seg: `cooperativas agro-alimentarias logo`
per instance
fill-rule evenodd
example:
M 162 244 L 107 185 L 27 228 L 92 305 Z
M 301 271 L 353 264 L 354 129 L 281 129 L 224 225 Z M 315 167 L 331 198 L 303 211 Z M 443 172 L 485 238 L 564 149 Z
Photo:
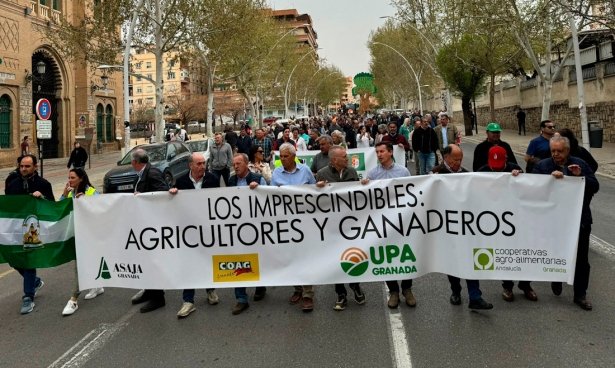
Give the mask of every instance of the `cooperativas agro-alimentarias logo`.
M 473 250 L 474 270 L 494 270 L 494 252 L 492 248 L 474 248 Z

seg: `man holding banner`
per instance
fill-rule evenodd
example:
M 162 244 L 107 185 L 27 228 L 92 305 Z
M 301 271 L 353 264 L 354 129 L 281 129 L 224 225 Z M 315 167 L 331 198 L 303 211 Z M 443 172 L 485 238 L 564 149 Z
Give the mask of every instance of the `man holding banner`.
M 305 164 L 297 164 L 295 161 L 296 155 L 296 151 L 292 143 L 283 143 L 279 149 L 282 166 L 277 167 L 272 174 L 271 186 L 295 185 L 316 184 L 316 181 L 310 169 Z M 312 284 L 302 286 L 294 286 L 295 290 L 290 300 L 291 305 L 297 304 L 303 299 L 302 309 L 306 312 L 313 311 L 313 303 L 314 293 Z
M 368 173 L 367 178 L 361 181 L 362 184 L 366 184 L 371 180 L 387 179 L 405 177 L 411 176 L 407 168 L 393 161 L 393 144 L 389 141 L 383 141 L 375 145 L 379 164 Z M 399 304 L 399 294 L 400 288 L 396 280 L 391 281 L 386 281 L 390 296 L 387 304 L 389 308 L 397 308 Z M 407 305 L 411 307 L 416 307 L 416 300 L 411 290 L 413 282 L 413 279 L 406 279 L 401 282 L 402 295 L 403 293 Z M 396 123 L 391 122 L 388 126 L 392 127 Z
M 22 178 L 13 180 L 9 185 L 6 192 L 7 195 L 23 195 L 28 194 L 34 197 L 54 201 L 56 200 L 53 193 L 51 184 L 46 180 L 39 176 L 37 172 L 37 158 L 31 154 L 26 154 L 22 159 L 19 165 Z M 23 287 L 24 289 L 23 304 L 21 310 L 21 315 L 31 313 L 35 305 L 34 298 L 37 292 L 44 286 L 44 282 L 38 277 L 35 268 L 30 269 L 26 268 L 14 267 L 21 274 L 24 279 Z M 38 232 L 31 223 L 32 232 Z M 36 234 L 37 239 L 39 234 Z
M 317 186 L 322 187 L 329 182 L 347 182 L 360 181 L 356 169 L 352 167 L 348 167 L 348 159 L 346 151 L 342 146 L 334 146 L 329 149 L 330 164 L 318 171 L 316 180 L 318 180 Z M 335 291 L 338 296 L 335 304 L 334 309 L 338 311 L 344 311 L 347 305 L 347 291 L 343 284 L 335 284 Z M 354 291 L 355 301 L 360 305 L 366 304 L 365 295 L 358 282 L 349 284 L 350 288 Z
M 588 164 L 581 159 L 570 156 L 570 143 L 567 137 L 553 137 L 550 141 L 550 148 L 552 157 L 541 161 L 533 167 L 533 173 L 551 175 L 557 179 L 562 179 L 566 176 L 581 176 L 585 178 L 585 188 L 583 200 L 580 229 L 579 235 L 574 280 L 574 292 L 573 301 L 585 310 L 592 310 L 592 304 L 587 300 L 586 295 L 589 281 L 590 267 L 588 257 L 591 229 L 593 221 L 590 206 L 593 195 L 597 193 L 599 189 L 599 184 L 594 174 Z M 559 296 L 562 291 L 562 282 L 552 282 L 552 290 L 554 294 Z

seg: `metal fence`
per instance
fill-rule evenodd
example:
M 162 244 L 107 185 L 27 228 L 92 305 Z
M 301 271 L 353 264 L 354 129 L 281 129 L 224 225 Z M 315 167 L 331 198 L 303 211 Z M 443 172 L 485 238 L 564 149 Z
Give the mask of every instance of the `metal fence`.
M 517 80 L 515 79 L 511 80 L 508 80 L 503 82 L 503 89 L 515 88 L 517 85 Z
M 615 62 L 611 62 L 605 65 L 605 75 L 614 75 L 615 73 Z

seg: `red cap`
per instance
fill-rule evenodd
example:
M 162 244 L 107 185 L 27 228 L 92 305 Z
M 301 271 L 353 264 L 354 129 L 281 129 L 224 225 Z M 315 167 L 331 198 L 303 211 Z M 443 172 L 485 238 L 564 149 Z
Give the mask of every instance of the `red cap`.
M 506 151 L 503 147 L 499 146 L 494 146 L 489 150 L 488 165 L 493 169 L 503 169 L 506 165 L 507 159 L 507 155 Z

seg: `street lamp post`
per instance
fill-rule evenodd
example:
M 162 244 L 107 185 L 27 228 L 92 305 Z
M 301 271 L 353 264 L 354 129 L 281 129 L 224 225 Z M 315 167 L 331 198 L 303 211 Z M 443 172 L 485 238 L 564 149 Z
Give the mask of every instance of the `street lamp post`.
M 386 44 L 379 42 L 372 42 L 375 44 L 379 44 L 385 46 L 389 48 L 398 54 L 408 65 L 410 69 L 414 75 L 417 85 L 419 98 L 419 107 L 420 113 L 422 116 L 423 112 L 422 100 L 421 87 L 419 77 L 410 63 L 401 53 L 394 48 Z
M 309 51 L 302 56 L 298 62 L 294 67 L 291 72 L 287 81 L 284 96 L 285 109 L 285 113 L 284 118 L 288 118 L 289 111 L 288 108 L 288 93 L 290 82 L 291 79 L 294 72 L 297 67 L 302 61 L 303 59 L 311 53 L 315 51 L 317 49 L 310 49 Z

